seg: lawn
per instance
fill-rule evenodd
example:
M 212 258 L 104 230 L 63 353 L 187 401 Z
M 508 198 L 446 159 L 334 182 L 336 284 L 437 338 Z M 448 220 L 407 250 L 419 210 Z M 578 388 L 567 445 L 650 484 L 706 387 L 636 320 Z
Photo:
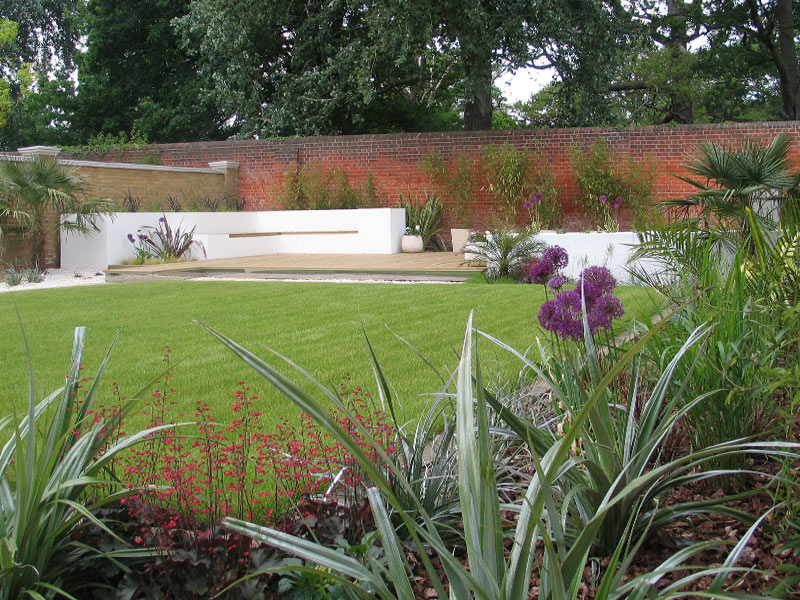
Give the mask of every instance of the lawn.
M 208 402 L 219 420 L 227 420 L 237 381 L 246 380 L 260 397 L 265 413 L 273 423 L 283 416 L 293 419 L 297 410 L 254 376 L 253 372 L 193 321 L 202 321 L 265 357 L 269 355 L 261 343 L 295 360 L 324 382 L 338 384 L 349 373 L 352 384 L 375 389 L 361 326 L 362 322 L 408 416 L 416 416 L 439 385 L 436 376 L 391 331 L 405 338 L 438 367 L 454 367 L 470 309 L 477 309 L 477 325 L 519 349 L 528 348 L 542 333 L 535 316 L 544 299 L 542 286 L 509 285 L 497 286 L 353 284 L 274 282 L 191 282 L 169 281 L 30 291 L 0 295 L 0 347 L 5 365 L 0 372 L 0 410 L 7 415 L 12 401 L 21 409 L 26 398 L 27 371 L 24 347 L 15 310 L 16 305 L 28 337 L 36 376 L 36 395 L 41 398 L 59 385 L 67 371 L 74 326 L 86 325 L 88 342 L 84 361 L 89 375 L 93 373 L 118 330 L 119 335 L 106 376 L 120 386 L 122 394 L 129 397 L 161 374 L 165 366 L 163 358 L 169 346 L 177 410 L 190 412 L 196 401 Z M 626 321 L 635 316 L 645 318 L 656 310 L 656 302 L 647 288 L 621 287 L 616 290 L 626 306 Z M 516 377 L 520 365 L 487 343 L 481 364 L 503 378 Z

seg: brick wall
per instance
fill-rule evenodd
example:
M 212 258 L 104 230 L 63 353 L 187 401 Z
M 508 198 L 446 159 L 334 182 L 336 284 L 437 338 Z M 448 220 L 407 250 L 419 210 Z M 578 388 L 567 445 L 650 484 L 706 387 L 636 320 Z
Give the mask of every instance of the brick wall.
M 706 140 L 728 145 L 736 145 L 747 139 L 769 142 L 780 132 L 787 131 L 793 136 L 793 163 L 800 166 L 800 122 L 765 122 L 759 123 L 632 127 L 618 129 L 608 128 L 536 129 L 505 131 L 420 133 L 302 138 L 275 140 L 251 140 L 159 145 L 131 151 L 109 153 L 97 160 L 133 161 L 147 155 L 156 156 L 162 165 L 193 167 L 206 166 L 210 161 L 229 160 L 239 162 L 239 196 L 246 198 L 246 210 L 278 209 L 278 199 L 288 171 L 294 166 L 317 163 L 328 169 L 343 169 L 354 186 L 363 185 L 368 175 L 372 175 L 381 203 L 396 206 L 399 191 L 419 192 L 434 189 L 419 167 L 420 160 L 433 149 L 446 159 L 455 159 L 463 150 L 477 161 L 488 145 L 508 143 L 516 148 L 534 151 L 537 163 L 552 170 L 563 189 L 562 203 L 567 220 L 577 221 L 581 214 L 577 204 L 578 188 L 571 169 L 570 148 L 587 147 L 597 138 L 605 139 L 613 153 L 620 157 L 632 156 L 635 160 L 651 160 L 656 165 L 655 196 L 660 200 L 681 197 L 693 188 L 671 176 L 668 172 L 683 172 L 682 165 L 700 143 Z M 476 227 L 486 222 L 493 210 L 491 198 L 485 190 L 476 189 Z M 630 217 L 622 214 L 623 225 Z
M 134 198 L 139 202 L 138 210 L 170 210 L 170 197 L 179 203 L 183 210 L 204 210 L 206 197 L 222 203 L 227 195 L 237 196 L 238 190 L 238 180 L 235 167 L 229 168 L 225 164 L 213 169 L 206 163 L 193 168 L 174 166 L 106 163 L 80 160 L 66 160 L 60 155 L 59 162 L 69 165 L 86 178 L 85 197 L 113 198 L 121 207 L 126 195 Z M 0 260 L 9 265 L 26 266 L 30 265 L 30 248 L 24 236 L 14 232 L 16 223 L 11 220 L 8 224 L 11 230 L 4 240 Z M 45 245 L 46 267 L 58 266 L 60 258 L 55 225 L 56 215 L 49 215 L 46 220 L 49 233 Z M 11 160 L 21 160 L 15 156 Z
M 132 165 L 128 168 L 115 167 L 111 168 L 96 164 L 92 165 L 77 163 L 76 170 L 86 178 L 87 189 L 86 194 L 90 197 L 109 197 L 121 204 L 127 195 L 139 200 L 141 211 L 169 210 L 168 198 L 172 198 L 181 204 L 183 210 L 188 210 L 193 206 L 198 206 L 198 211 L 205 197 L 222 199 L 225 193 L 225 178 L 223 173 L 213 172 L 208 168 L 189 171 L 166 170 L 143 165 Z

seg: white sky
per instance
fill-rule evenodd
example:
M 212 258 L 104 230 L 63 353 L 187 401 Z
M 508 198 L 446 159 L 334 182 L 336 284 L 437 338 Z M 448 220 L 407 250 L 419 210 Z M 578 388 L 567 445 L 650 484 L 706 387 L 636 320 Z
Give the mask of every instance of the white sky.
M 552 80 L 554 75 L 554 69 L 543 70 L 530 68 L 522 68 L 513 73 L 506 72 L 498 78 L 496 82 L 498 86 L 503 92 L 508 102 L 511 104 L 518 101 L 528 101 L 532 95 L 540 90 Z

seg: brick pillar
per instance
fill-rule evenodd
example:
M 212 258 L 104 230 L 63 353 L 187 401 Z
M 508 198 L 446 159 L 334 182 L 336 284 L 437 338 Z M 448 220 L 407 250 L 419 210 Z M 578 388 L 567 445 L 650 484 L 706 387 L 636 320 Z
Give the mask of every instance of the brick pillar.
M 224 174 L 225 182 L 224 190 L 227 195 L 236 199 L 237 203 L 239 199 L 239 163 L 235 161 L 216 161 L 208 163 L 209 167 L 213 170 Z

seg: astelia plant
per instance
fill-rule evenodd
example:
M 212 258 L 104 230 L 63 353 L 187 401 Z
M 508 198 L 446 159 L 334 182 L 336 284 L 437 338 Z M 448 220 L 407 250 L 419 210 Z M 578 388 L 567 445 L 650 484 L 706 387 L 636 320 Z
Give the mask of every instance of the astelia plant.
M 759 521 L 754 524 L 721 566 L 700 568 L 661 592 L 655 586 L 665 575 L 709 545 L 705 543 L 682 550 L 651 573 L 623 582 L 624 572 L 651 529 L 635 526 L 658 520 L 647 497 L 658 489 L 670 466 L 635 476 L 630 482 L 617 475 L 606 493 L 595 494 L 578 488 L 563 497 L 559 492 L 572 472 L 585 470 L 584 458 L 571 456 L 575 442 L 596 424 L 610 386 L 654 334 L 656 327 L 639 339 L 596 381 L 561 436 L 555 437 L 518 419 L 488 394 L 484 386 L 471 315 L 455 377 L 459 499 L 466 550 L 466 565 L 445 545 L 435 523 L 419 501 L 415 519 L 405 513 L 398 514 L 411 538 L 404 546 L 398 538 L 385 505 L 397 510 L 402 506 L 382 470 L 393 470 L 397 483 L 413 493 L 413 487 L 399 476 L 401 471 L 389 456 L 380 452 L 377 441 L 373 445 L 383 462 L 380 468 L 330 418 L 314 397 L 265 361 L 214 330 L 209 331 L 306 412 L 342 444 L 351 444 L 351 451 L 375 485 L 367 493 L 384 554 L 384 561 L 363 562 L 325 546 L 266 527 L 226 518 L 224 525 L 319 566 L 330 580 L 341 583 L 356 596 L 412 600 L 415 596 L 410 580 L 413 572 L 407 554 L 414 549 L 438 597 L 517 600 L 528 597 L 533 569 L 539 571 L 539 599 L 565 600 L 575 597 L 599 534 L 611 515 L 626 505 L 622 526 L 607 567 L 595 591 L 596 598 L 651 597 L 656 594 L 666 598 L 680 596 L 682 588 L 705 576 L 713 577 L 708 597 L 735 598 L 723 586 L 728 575 L 736 571 L 735 562 Z M 500 503 L 492 449 L 494 443 L 487 410 L 491 404 L 524 440 L 536 440 L 530 444 L 535 473 L 519 490 L 520 502 L 512 507 Z M 594 505 L 581 530 L 571 530 L 568 517 L 576 493 L 591 495 Z M 336 395 L 301 369 L 303 376 L 331 402 L 337 403 Z M 658 443 L 648 442 L 646 448 L 627 458 L 644 465 Z M 510 531 L 503 523 L 503 511 L 511 509 L 519 513 Z M 445 592 L 445 582 L 429 558 L 432 552 L 441 561 L 450 593 Z M 680 464 L 687 478 L 703 476 L 692 475 L 693 457 Z M 601 459 L 614 450 L 597 444 Z M 776 451 L 797 451 L 792 445 L 777 445 Z M 659 414 L 648 411 L 645 420 L 655 420 Z M 506 537 L 511 538 L 511 551 L 506 551 Z M 312 567 L 296 566 L 297 571 L 306 572 Z M 630 433 L 631 424 L 619 428 Z M 544 553 L 536 552 L 541 541 Z M 754 452 L 770 451 L 760 446 Z
M 99 384 L 110 356 L 110 350 L 91 382 L 81 376 L 85 336 L 84 327 L 75 330 L 72 358 L 65 385 L 37 403 L 35 399 L 33 370 L 29 360 L 29 394 L 26 414 L 21 417 L 15 413 L 0 420 L 0 430 L 10 431 L 0 451 L 0 600 L 52 598 L 57 595 L 70 597 L 62 590 L 81 561 L 115 560 L 123 557 L 149 555 L 149 551 L 131 549 L 109 552 L 87 546 L 76 532 L 89 523 L 114 536 L 108 525 L 96 516 L 97 509 L 131 493 L 103 475 L 115 457 L 141 440 L 147 434 L 143 432 L 109 439 L 123 417 L 133 407 L 133 400 L 108 419 L 93 412 Z

